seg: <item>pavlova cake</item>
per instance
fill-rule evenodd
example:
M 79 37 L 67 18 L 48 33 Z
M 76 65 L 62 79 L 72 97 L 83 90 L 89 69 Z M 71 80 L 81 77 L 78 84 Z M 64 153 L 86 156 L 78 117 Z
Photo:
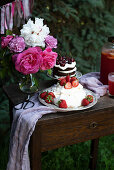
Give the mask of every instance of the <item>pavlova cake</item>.
M 53 77 L 58 78 L 69 75 L 72 77 L 76 75 L 76 70 L 77 70 L 76 66 L 76 62 L 73 58 L 64 56 L 59 56 L 56 61 L 56 63 L 53 69 Z
M 82 106 L 86 106 L 93 101 L 93 96 L 89 95 L 87 96 L 85 91 L 83 87 L 79 82 L 79 80 L 75 77 L 70 77 L 68 74 L 68 76 L 61 78 L 60 78 L 58 83 L 50 88 L 49 91 L 45 91 L 40 94 L 40 98 L 42 98 L 47 103 L 51 103 L 59 107 L 60 108 L 71 108 L 71 109 Z

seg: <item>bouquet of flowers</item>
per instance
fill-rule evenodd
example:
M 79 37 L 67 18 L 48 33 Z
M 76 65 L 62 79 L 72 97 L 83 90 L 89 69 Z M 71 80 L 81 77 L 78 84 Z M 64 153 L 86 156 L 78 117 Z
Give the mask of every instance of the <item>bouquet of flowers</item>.
M 33 22 L 30 18 L 27 23 L 23 25 L 22 29 L 20 31 L 20 35 L 11 34 L 4 37 L 1 37 L 1 47 L 3 52 L 2 54 L 4 59 L 6 60 L 6 58 L 7 54 L 11 54 L 9 55 L 8 55 L 13 62 L 14 65 L 16 70 L 24 75 L 28 75 L 36 73 L 40 70 L 48 70 L 54 67 L 55 63 L 56 63 L 56 59 L 58 55 L 57 53 L 52 50 L 55 48 L 57 48 L 57 39 L 50 35 L 49 36 L 50 32 L 49 29 L 46 24 L 45 26 L 43 23 L 43 19 L 39 18 L 35 18 L 35 22 Z

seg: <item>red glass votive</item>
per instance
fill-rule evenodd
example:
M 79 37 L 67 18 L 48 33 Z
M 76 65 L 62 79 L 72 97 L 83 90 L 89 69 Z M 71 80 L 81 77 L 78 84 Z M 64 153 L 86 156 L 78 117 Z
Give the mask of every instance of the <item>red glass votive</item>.
M 105 85 L 109 84 L 108 83 L 108 75 L 109 73 L 114 71 L 114 50 L 104 50 L 103 52 L 102 50 L 101 57 L 101 61 L 100 76 L 100 81 Z
M 114 72 L 112 72 L 108 74 L 108 79 L 109 91 L 109 95 L 114 96 Z

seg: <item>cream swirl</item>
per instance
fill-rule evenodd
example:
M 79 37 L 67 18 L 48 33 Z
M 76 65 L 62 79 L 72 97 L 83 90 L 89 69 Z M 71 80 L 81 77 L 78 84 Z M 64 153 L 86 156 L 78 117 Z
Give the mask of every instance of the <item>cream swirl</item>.
M 68 68 L 74 68 L 76 66 L 76 62 L 72 62 L 71 64 L 66 63 L 64 67 L 63 67 L 59 65 L 55 64 L 55 67 L 60 68 L 62 70 L 64 70 Z

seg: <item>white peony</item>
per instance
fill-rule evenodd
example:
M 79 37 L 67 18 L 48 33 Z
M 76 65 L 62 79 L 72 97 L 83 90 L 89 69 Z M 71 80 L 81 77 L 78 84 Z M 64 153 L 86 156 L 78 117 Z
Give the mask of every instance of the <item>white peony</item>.
M 45 25 L 43 25 L 43 19 L 39 18 L 35 18 L 35 24 L 30 18 L 27 23 L 28 24 L 23 25 L 23 28 L 19 31 L 21 32 L 21 36 L 25 39 L 25 43 L 29 46 L 35 47 L 36 46 L 45 47 L 45 39 L 50 32 L 48 27 Z

